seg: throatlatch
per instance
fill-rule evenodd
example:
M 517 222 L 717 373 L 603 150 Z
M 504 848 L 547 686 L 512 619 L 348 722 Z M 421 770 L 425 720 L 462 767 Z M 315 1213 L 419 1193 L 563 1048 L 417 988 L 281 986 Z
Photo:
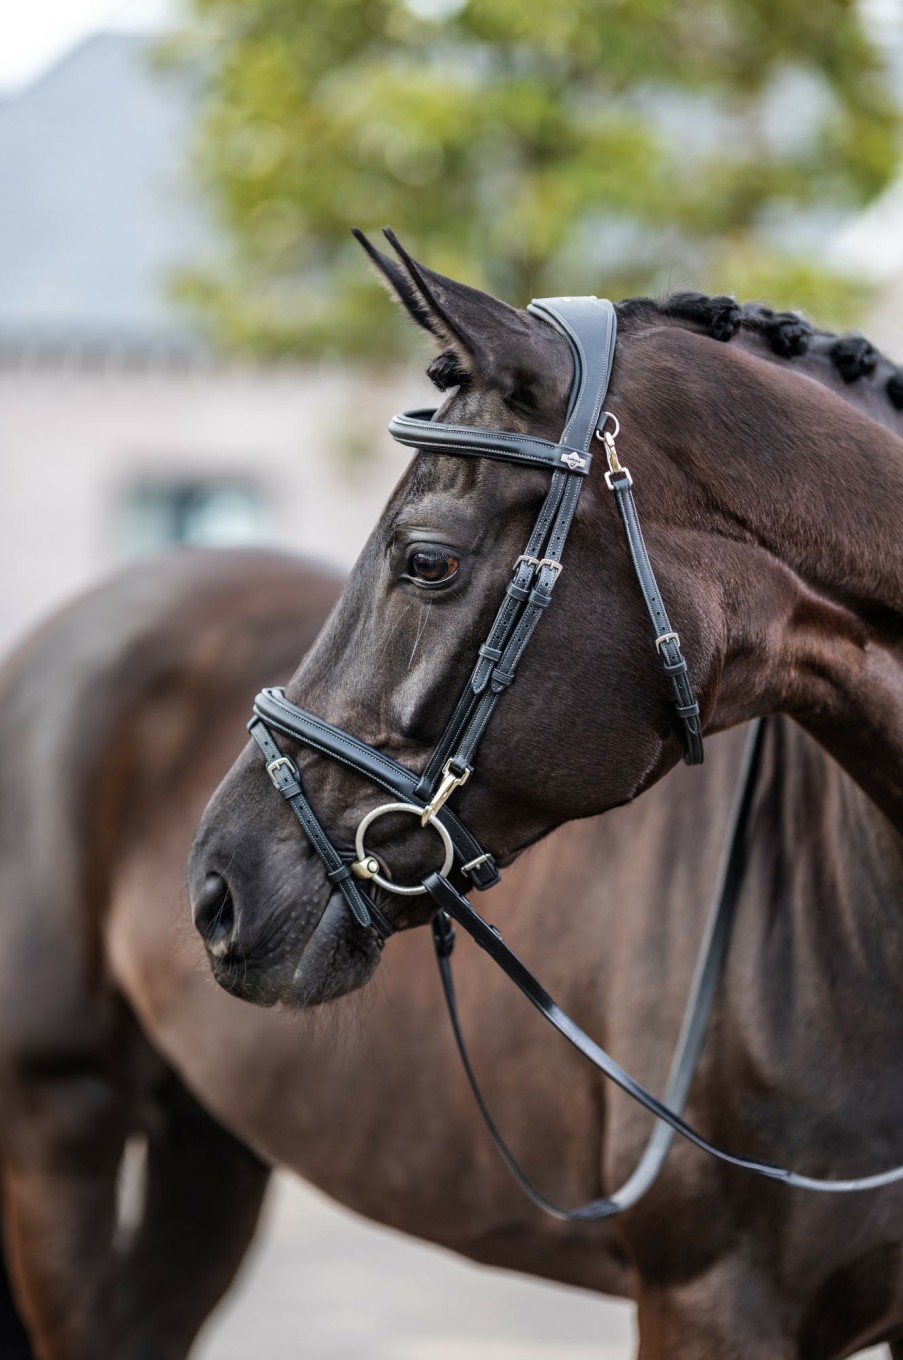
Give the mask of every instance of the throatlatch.
M 704 760 L 700 713 L 678 637 L 669 620 L 640 529 L 629 470 L 618 461 L 618 419 L 603 409 L 616 347 L 616 314 L 611 302 L 590 297 L 535 300 L 528 310 L 567 338 L 575 365 L 567 421 L 558 443 L 527 435 L 436 422 L 435 411 L 414 411 L 395 416 L 388 427 L 396 440 L 421 452 L 502 460 L 510 465 L 549 470 L 550 484 L 524 551 L 517 559 L 497 614 L 463 692 L 438 743 L 420 776 L 362 741 L 289 702 L 281 689 L 265 689 L 256 699 L 249 731 L 264 755 L 268 776 L 287 803 L 358 924 L 387 939 L 394 927 L 364 887 L 370 881 L 387 892 L 404 895 L 428 894 L 436 905 L 433 938 L 454 1032 L 477 1101 L 504 1159 L 521 1186 L 542 1209 L 559 1217 L 584 1220 L 608 1217 L 632 1205 L 652 1184 L 676 1132 L 721 1161 L 800 1188 L 836 1192 L 875 1188 L 903 1178 L 903 1168 L 856 1180 L 821 1181 L 718 1149 L 681 1118 L 728 943 L 743 871 L 747 829 L 761 749 L 761 728 L 756 730 L 746 755 L 722 869 L 664 1103 L 637 1082 L 559 1008 L 523 964 L 448 879 L 453 869 L 481 891 L 499 880 L 498 866 L 455 812 L 456 795 L 473 774 L 480 741 L 496 707 L 513 682 L 527 646 L 552 598 L 582 487 L 592 470 L 594 442 L 601 442 L 608 466 L 603 478 L 613 495 L 626 536 L 630 557 L 652 625 L 651 641 L 664 669 L 684 736 L 684 760 L 693 766 Z M 506 1147 L 480 1093 L 463 1043 L 450 968 L 455 921 L 464 928 L 571 1044 L 660 1122 L 635 1172 L 619 1193 L 574 1210 L 559 1209 L 531 1186 Z M 341 763 L 390 794 L 392 800 L 369 811 L 358 826 L 354 859 L 336 849 L 307 799 L 296 763 L 277 746 L 274 730 Z M 437 832 L 443 856 L 441 866 L 418 884 L 402 885 L 385 876 L 364 843 L 367 829 L 379 816 L 408 811 Z

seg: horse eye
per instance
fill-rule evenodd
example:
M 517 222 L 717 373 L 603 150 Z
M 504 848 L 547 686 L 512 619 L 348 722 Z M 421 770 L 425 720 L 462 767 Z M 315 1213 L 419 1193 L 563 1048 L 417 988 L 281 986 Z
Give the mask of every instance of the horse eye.
M 454 577 L 460 566 L 459 559 L 449 554 L 436 549 L 417 549 L 411 553 L 408 559 L 408 574 L 413 580 L 432 585 L 443 583 Z

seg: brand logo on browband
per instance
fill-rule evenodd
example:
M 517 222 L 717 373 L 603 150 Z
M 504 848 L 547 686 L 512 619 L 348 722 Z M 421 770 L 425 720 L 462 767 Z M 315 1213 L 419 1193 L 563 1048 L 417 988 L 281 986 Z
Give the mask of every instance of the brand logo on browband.
M 567 466 L 571 471 L 586 466 L 587 460 L 575 451 L 572 451 L 561 455 L 561 463 Z

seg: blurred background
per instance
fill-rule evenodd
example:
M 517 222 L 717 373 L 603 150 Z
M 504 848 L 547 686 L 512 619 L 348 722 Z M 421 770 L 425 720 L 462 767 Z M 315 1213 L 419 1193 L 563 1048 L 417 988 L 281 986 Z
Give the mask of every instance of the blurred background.
M 278 544 L 349 567 L 402 466 L 383 431 L 391 411 L 426 398 L 423 350 L 376 285 L 347 229 L 392 226 L 429 265 L 525 305 L 531 296 L 572 291 L 619 295 L 694 287 L 806 310 L 822 326 L 857 329 L 903 360 L 903 0 L 325 0 L 34 0 L 4 10 L 0 28 L 0 648 L 6 649 L 50 609 L 130 559 L 172 545 Z M 630 1327 L 626 1308 L 483 1272 L 355 1222 L 309 1191 L 283 1184 L 275 1198 L 274 1225 L 250 1280 L 209 1332 L 207 1360 L 294 1356 L 539 1357 L 626 1356 Z M 344 1314 L 336 1271 L 353 1261 L 370 1322 L 364 1332 Z

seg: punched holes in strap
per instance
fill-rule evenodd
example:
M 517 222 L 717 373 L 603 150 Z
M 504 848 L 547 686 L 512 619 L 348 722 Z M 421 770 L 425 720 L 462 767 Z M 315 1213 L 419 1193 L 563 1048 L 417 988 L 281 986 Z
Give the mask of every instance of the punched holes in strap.
M 288 804 L 317 855 L 323 863 L 328 879 L 339 889 L 356 921 L 363 927 L 374 927 L 384 939 L 395 932 L 393 926 L 360 889 L 324 831 L 304 794 L 300 774 L 294 761 L 282 753 L 264 721 L 257 717 L 248 724 L 248 730 L 264 756 L 267 772 L 274 786 Z

